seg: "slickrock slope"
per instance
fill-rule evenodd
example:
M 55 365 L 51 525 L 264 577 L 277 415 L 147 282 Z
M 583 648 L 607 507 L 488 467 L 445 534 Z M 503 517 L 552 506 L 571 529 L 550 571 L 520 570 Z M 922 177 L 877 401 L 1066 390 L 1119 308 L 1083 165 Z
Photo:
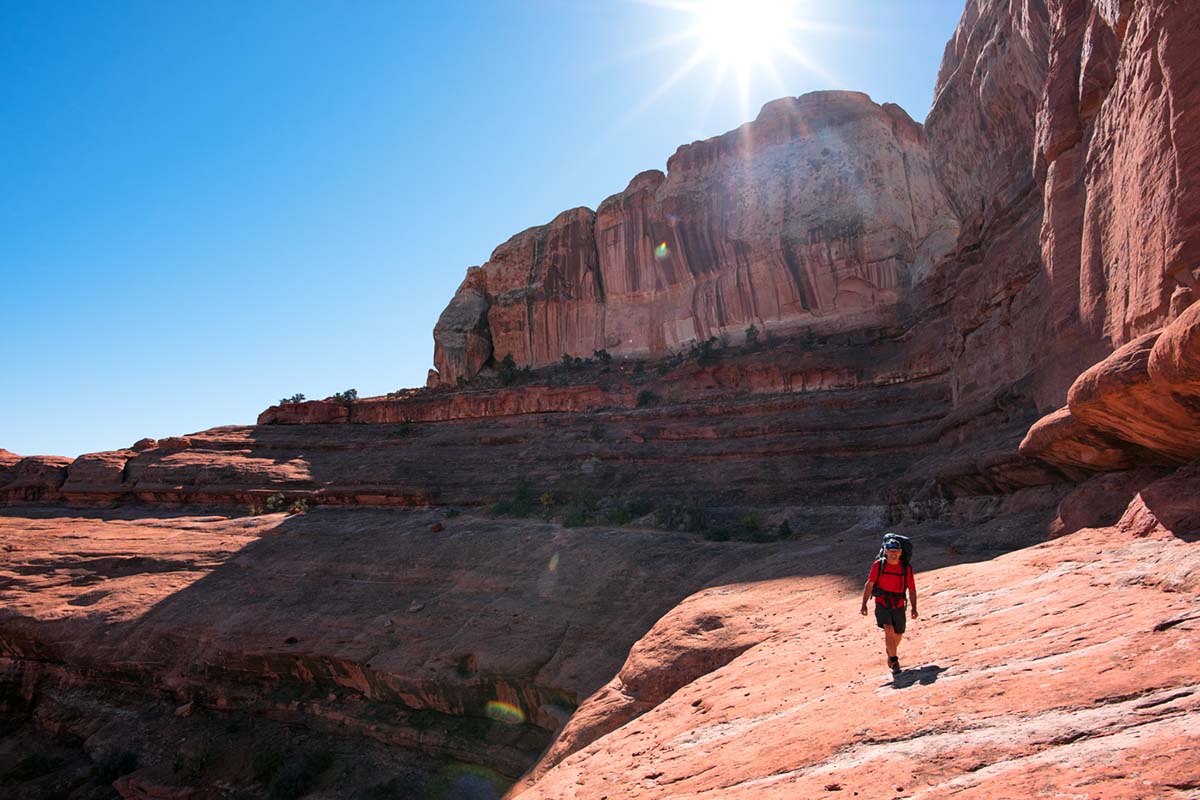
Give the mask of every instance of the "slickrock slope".
M 222 791 L 253 792 L 251 758 L 274 748 L 331 747 L 347 770 L 330 789 L 339 798 L 404 771 L 414 793 L 457 762 L 486 767 L 493 783 L 509 783 L 533 763 L 579 702 L 613 676 L 633 644 L 683 597 L 707 586 L 790 575 L 838 574 L 846 559 L 825 537 L 770 545 L 706 542 L 692 535 L 632 529 L 584 528 L 442 515 L 431 511 L 324 509 L 291 518 L 280 514 L 240 518 L 183 512 L 147 516 L 141 511 L 70 512 L 45 506 L 0 513 L 0 705 L 9 721 L 29 719 L 62 741 L 79 743 L 95 762 L 129 750 L 141 766 L 117 785 L 125 798 L 222 796 Z M 847 531 L 842 538 L 863 560 L 873 554 L 875 535 Z M 386 746 L 387 761 L 366 759 L 374 741 Z M 182 767 L 174 744 L 186 741 Z
M 434 330 L 436 383 L 454 385 L 459 378 L 471 379 L 487 361 L 511 354 L 518 365 L 547 365 L 566 354 L 588 356 L 601 348 L 618 355 L 661 356 L 688 343 L 727 334 L 739 341 L 748 325 L 775 330 L 816 322 L 850 328 L 880 319 L 880 311 L 895 305 L 953 244 L 958 228 L 931 171 L 922 128 L 895 105 L 880 106 L 856 92 L 818 92 L 767 103 L 756 120 L 722 136 L 681 147 L 668 162 L 667 174 L 654 170 L 637 175 L 623 192 L 606 199 L 595 212 L 582 208 L 564 212 L 549 224 L 524 231 L 497 248 L 485 265 L 471 269 Z
M 617 677 L 582 706 L 528 781 L 513 789 L 522 798 L 807 798 L 828 796 L 869 798 L 1016 797 L 1191 798 L 1200 787 L 1199 736 L 1194 723 L 1200 711 L 1200 673 L 1196 668 L 1200 611 L 1195 588 L 1200 578 L 1200 469 L 1194 466 L 1144 488 L 1113 528 L 1091 529 L 989 561 L 920 573 L 920 619 L 913 621 L 901 652 L 906 671 L 894 680 L 887 673 L 874 623 L 858 616 L 856 584 L 808 578 L 734 584 L 701 592 L 680 604 L 634 647 Z

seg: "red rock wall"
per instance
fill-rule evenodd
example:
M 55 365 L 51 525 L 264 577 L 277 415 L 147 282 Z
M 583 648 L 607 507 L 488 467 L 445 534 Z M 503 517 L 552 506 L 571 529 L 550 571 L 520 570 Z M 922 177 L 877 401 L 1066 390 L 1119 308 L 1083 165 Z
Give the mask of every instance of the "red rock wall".
M 653 170 L 635 177 L 624 192 L 604 200 L 595 214 L 584 208 L 565 212 L 548 225 L 522 232 L 498 248 L 484 267 L 472 270 L 434 329 L 436 384 L 472 377 L 486 361 L 485 352 L 498 359 L 511 352 L 518 365 L 547 365 L 566 354 L 588 356 L 597 348 L 634 356 L 662 355 L 687 343 L 725 334 L 739 341 L 747 327 L 783 328 L 815 322 L 846 328 L 880 321 L 880 311 L 895 305 L 953 244 L 958 227 L 932 175 L 922 128 L 895 106 L 878 106 L 860 92 L 824 92 L 770 102 L 756 120 L 722 136 L 681 147 L 669 161 L 667 175 Z
M 1054 288 L 1053 322 L 1077 323 L 1089 338 L 1103 342 L 1108 350 L 1161 327 L 1196 298 L 1188 289 L 1200 267 L 1200 77 L 1200 28 L 1194 3 L 1153 0 L 1136 3 L 1126 0 L 1059 0 L 1050 4 L 1054 28 L 1048 83 L 1038 115 L 1037 150 L 1039 173 L 1046 175 L 1046 221 L 1042 234 L 1044 260 Z

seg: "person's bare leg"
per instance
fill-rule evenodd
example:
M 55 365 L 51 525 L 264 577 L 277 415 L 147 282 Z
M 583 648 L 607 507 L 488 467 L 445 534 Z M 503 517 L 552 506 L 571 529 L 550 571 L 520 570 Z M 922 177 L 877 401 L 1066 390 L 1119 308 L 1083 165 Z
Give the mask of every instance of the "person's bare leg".
M 888 658 L 897 656 L 897 648 L 899 635 L 894 632 L 893 626 L 889 625 L 884 625 L 885 637 L 885 647 Z

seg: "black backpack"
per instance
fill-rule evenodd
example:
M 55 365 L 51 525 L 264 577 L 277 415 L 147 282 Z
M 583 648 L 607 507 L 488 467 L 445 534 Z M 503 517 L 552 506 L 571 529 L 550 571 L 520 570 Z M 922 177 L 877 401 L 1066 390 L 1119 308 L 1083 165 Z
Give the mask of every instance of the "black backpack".
M 906 595 L 903 590 L 907 585 L 908 577 L 912 570 L 911 563 L 913 548 L 912 540 L 908 537 L 889 532 L 884 535 L 877 558 L 879 565 L 879 575 L 883 575 L 886 564 L 886 546 L 889 541 L 898 541 L 901 546 L 901 558 L 902 572 L 900 573 L 902 581 L 902 591 L 898 593 L 885 591 L 879 587 L 878 576 L 872 592 L 873 596 L 881 596 L 890 601 L 892 607 L 899 607 L 904 604 Z

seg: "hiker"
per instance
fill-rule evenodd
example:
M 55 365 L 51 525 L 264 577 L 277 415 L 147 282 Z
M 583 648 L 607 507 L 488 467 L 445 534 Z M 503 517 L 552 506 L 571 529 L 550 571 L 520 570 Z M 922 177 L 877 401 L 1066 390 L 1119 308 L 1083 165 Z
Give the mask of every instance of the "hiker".
M 879 558 L 874 562 L 864 589 L 860 614 L 866 617 L 868 598 L 874 594 L 876 601 L 875 614 L 877 625 L 885 631 L 885 646 L 889 666 L 894 675 L 901 672 L 897 651 L 906 628 L 905 609 L 905 591 L 907 587 L 912 619 L 918 619 L 917 596 L 911 563 L 911 544 L 907 538 L 892 534 L 885 534 Z

